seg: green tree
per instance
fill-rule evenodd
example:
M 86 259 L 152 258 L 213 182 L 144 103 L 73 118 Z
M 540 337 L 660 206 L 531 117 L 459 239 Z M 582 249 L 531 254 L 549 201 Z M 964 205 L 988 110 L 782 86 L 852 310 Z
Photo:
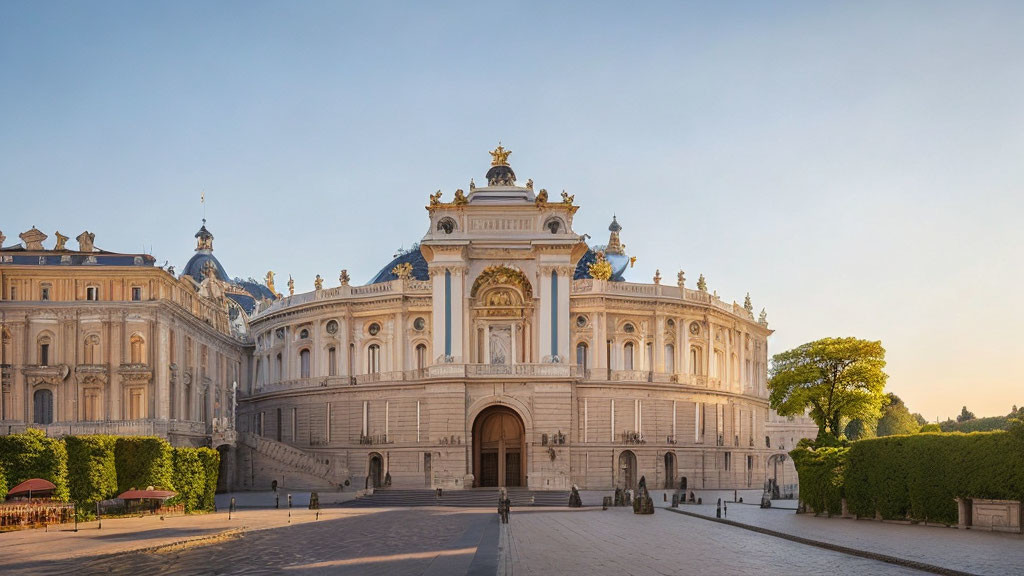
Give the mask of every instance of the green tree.
M 878 417 L 885 398 L 883 390 L 888 376 L 883 372 L 885 351 L 880 341 L 870 341 L 850 337 L 846 338 L 826 338 L 811 342 L 774 356 L 769 381 L 771 407 L 781 415 L 798 415 L 809 409 L 809 414 L 819 427 L 819 435 L 828 434 L 839 437 L 843 431 L 843 422 L 857 418 L 865 419 Z
M 957 416 L 956 420 L 960 423 L 975 419 L 976 417 L 974 413 L 968 410 L 966 406 L 963 406 L 962 409 L 961 414 Z
M 921 426 L 927 425 L 929 422 L 922 414 L 914 412 L 916 413 L 912 413 L 913 418 L 917 421 L 917 423 Z
M 883 409 L 882 417 L 879 419 L 877 427 L 877 436 L 882 437 L 887 436 L 917 433 L 921 426 L 918 422 L 906 407 L 902 400 L 894 394 L 890 393 L 887 396 L 887 402 Z
M 876 437 L 877 422 L 874 418 L 868 419 L 854 418 L 845 426 L 845 436 L 850 440 L 858 440 Z
M 939 424 L 934 423 L 930 423 L 924 425 L 920 428 L 919 433 L 941 433 L 942 431 Z

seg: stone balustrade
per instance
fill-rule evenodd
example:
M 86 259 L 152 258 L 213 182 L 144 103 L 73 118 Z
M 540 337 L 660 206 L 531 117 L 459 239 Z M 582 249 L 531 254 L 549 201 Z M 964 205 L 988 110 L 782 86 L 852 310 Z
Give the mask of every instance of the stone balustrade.
M 121 420 L 86 422 L 61 422 L 44 425 L 19 423 L 6 423 L 0 422 L 0 435 L 24 433 L 29 428 L 43 430 L 47 436 L 56 437 L 72 435 L 82 435 L 105 434 L 124 436 L 156 436 L 165 438 L 170 434 L 204 435 L 208 433 L 207 424 L 203 422 L 172 420 L 142 419 L 138 420 Z

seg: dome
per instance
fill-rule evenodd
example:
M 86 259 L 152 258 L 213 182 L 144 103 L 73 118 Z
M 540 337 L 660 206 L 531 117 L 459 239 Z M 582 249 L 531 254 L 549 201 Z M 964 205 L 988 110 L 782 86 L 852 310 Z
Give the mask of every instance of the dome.
M 208 262 L 212 262 L 216 270 L 216 275 L 218 279 L 230 283 L 230 279 L 224 268 L 213 254 L 209 252 L 197 252 L 186 264 L 181 274 L 190 276 L 197 282 L 201 282 L 204 278 L 203 271 Z
M 412 278 L 418 280 L 424 281 L 429 280 L 429 272 L 427 263 L 418 247 L 414 246 L 413 248 L 399 255 L 381 269 L 368 284 L 373 284 L 391 281 L 399 278 L 391 271 L 400 264 L 407 263 L 412 264 Z

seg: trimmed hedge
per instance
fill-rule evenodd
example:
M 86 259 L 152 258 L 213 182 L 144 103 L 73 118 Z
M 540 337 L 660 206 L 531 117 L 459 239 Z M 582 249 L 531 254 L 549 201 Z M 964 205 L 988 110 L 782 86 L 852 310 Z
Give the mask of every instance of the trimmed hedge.
M 6 498 L 8 488 L 4 471 L 2 463 L 0 463 L 0 500 Z
M 116 437 L 107 435 L 90 435 L 88 436 L 69 436 L 64 439 L 68 455 L 68 476 L 71 499 L 80 507 L 89 510 L 94 503 L 116 496 L 118 487 L 115 463 L 115 451 Z
M 1024 440 L 1021 433 L 999 432 L 923 434 L 872 439 L 852 443 L 848 455 L 845 492 L 850 512 L 861 517 L 873 517 L 878 513 L 883 519 L 914 520 L 953 524 L 957 522 L 956 497 L 1024 500 Z
M 218 475 L 219 461 L 219 454 L 214 450 L 205 447 L 197 448 L 180 447 L 173 449 L 173 481 L 174 489 L 179 493 L 172 502 L 183 504 L 186 512 L 202 511 L 212 511 L 215 506 L 214 500 Z
M 802 447 L 789 452 L 799 475 L 800 499 L 817 513 L 838 514 L 842 513 L 842 500 L 848 447 L 821 447 L 814 449 Z
M 0 437 L 0 466 L 4 471 L 8 488 L 32 478 L 41 478 L 51 481 L 56 487 L 54 498 L 61 501 L 69 501 L 68 476 L 68 457 L 64 442 L 59 439 L 48 438 L 42 430 L 30 429 L 22 434 L 16 434 Z
M 199 448 L 199 457 L 203 464 L 205 476 L 205 485 L 204 490 L 200 499 L 200 509 L 207 511 L 214 511 L 216 507 L 215 500 L 215 496 L 218 482 L 220 463 L 220 455 L 218 451 L 210 448 Z
M 149 486 L 159 489 L 173 489 L 172 468 L 172 447 L 167 441 L 156 437 L 117 437 L 115 447 L 115 462 L 117 477 L 117 489 L 119 493 L 132 489 L 145 489 Z
M 950 524 L 957 523 L 956 497 L 1024 500 L 1024 424 L 1017 424 L 1008 431 L 964 433 L 933 433 L 886 437 L 856 441 L 847 448 L 798 448 L 790 452 L 799 475 L 801 499 L 817 512 L 841 513 L 841 498 L 846 498 L 849 512 L 859 517 L 922 521 Z

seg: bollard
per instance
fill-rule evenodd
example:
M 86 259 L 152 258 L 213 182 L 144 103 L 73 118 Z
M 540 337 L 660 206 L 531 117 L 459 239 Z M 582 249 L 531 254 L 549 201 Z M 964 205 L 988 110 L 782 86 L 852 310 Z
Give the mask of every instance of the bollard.
M 77 509 L 77 505 L 73 503 L 72 506 L 73 511 L 74 515 L 74 521 L 75 523 L 74 532 L 78 533 L 78 524 Z
M 288 522 L 290 525 L 291 521 L 291 517 L 292 499 L 292 495 L 288 493 L 287 497 L 288 505 Z
M 96 510 L 98 522 L 98 529 L 102 529 L 102 519 L 100 509 L 100 504 L 98 500 L 96 503 Z
M 279 509 L 279 494 L 275 493 L 275 509 Z
M 727 512 L 728 508 L 727 505 L 727 501 L 724 505 L 724 516 L 727 517 Z
M 235 497 L 231 497 L 229 507 L 229 511 L 228 519 L 230 520 L 232 517 L 232 513 L 235 511 L 236 503 Z
M 716 518 L 721 518 L 722 516 L 722 505 L 721 500 L 719 497 L 716 509 Z

